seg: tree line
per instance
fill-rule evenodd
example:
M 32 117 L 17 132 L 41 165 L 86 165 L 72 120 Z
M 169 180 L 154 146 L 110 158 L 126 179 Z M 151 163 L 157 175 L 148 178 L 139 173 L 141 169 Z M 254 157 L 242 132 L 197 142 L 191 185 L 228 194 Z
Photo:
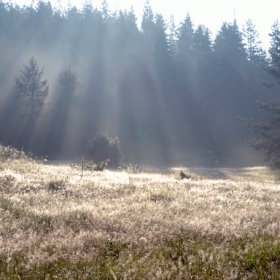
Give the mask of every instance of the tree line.
M 36 5 L 19 7 L 8 2 L 0 1 L 0 42 L 2 51 L 0 55 L 1 66 L 0 73 L 0 127 L 1 131 L 0 142 L 30 151 L 39 156 L 76 156 L 82 154 L 88 140 L 93 138 L 98 132 L 107 132 L 111 135 L 119 137 L 123 154 L 127 161 L 139 161 L 151 158 L 167 163 L 172 163 L 176 154 L 180 156 L 190 150 L 197 151 L 203 156 L 215 161 L 222 161 L 227 157 L 230 150 L 243 144 L 244 138 L 252 135 L 238 123 L 237 116 L 247 116 L 260 121 L 264 115 L 258 111 L 255 105 L 256 100 L 267 102 L 275 100 L 275 96 L 267 91 L 261 84 L 261 79 L 270 83 L 274 80 L 265 69 L 270 65 L 272 58 L 271 52 L 266 54 L 259 39 L 256 28 L 250 19 L 241 30 L 236 21 L 222 23 L 218 34 L 213 38 L 209 29 L 202 25 L 194 26 L 189 13 L 177 26 L 172 16 L 168 21 L 160 14 L 154 13 L 148 1 L 144 2 L 143 15 L 139 27 L 133 9 L 112 11 L 105 0 L 99 10 L 87 2 L 79 11 L 75 6 L 64 10 L 55 9 L 49 2 L 40 2 Z M 28 84 L 32 70 L 36 72 L 37 88 L 33 89 L 34 83 Z M 277 36 L 271 32 L 272 49 Z M 271 30 L 280 30 L 276 21 Z

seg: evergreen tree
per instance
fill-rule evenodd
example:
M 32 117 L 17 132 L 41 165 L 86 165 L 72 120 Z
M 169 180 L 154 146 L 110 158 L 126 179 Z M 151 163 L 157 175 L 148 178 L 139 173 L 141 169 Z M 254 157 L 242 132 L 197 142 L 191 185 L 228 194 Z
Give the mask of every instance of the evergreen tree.
M 268 73 L 269 74 L 273 76 L 276 79 L 280 79 L 280 26 L 278 21 L 275 21 L 272 27 L 271 33 L 269 34 L 271 38 L 271 46 L 269 50 L 271 61 L 269 65 L 266 69 Z M 278 80 L 277 80 L 278 84 L 279 85 L 280 85 L 280 81 Z
M 78 83 L 78 78 L 76 72 L 73 72 L 70 67 L 61 72 L 59 75 L 59 79 L 60 89 L 61 87 L 60 93 L 62 96 L 61 100 L 62 99 L 67 99 L 71 101 L 71 99 L 77 87 Z
M 241 122 L 254 132 L 260 135 L 262 137 L 258 139 L 247 140 L 248 145 L 254 148 L 254 149 L 263 151 L 266 160 L 268 160 L 273 167 L 280 168 L 280 101 L 266 103 L 262 102 L 257 102 L 259 108 L 266 111 L 270 116 L 267 122 L 254 123 L 252 120 L 250 120 L 239 118 Z M 269 64 L 266 68 L 267 73 L 274 77 L 277 82 L 276 86 L 280 86 L 280 33 L 279 24 L 276 20 L 272 27 L 272 32 L 269 34 L 271 38 L 271 46 L 269 50 L 271 60 Z
M 182 69 L 183 70 L 186 66 L 191 64 L 194 46 L 193 47 L 194 40 L 193 42 L 194 36 L 194 31 L 193 24 L 192 22 L 189 13 L 185 18 L 180 24 L 177 31 L 177 52 L 178 50 L 177 57 L 177 63 L 181 65 Z
M 194 71 L 193 72 L 194 66 L 194 44 L 193 46 L 194 32 L 193 24 L 189 14 L 187 14 L 185 18 L 179 25 L 177 32 L 177 46 L 176 51 L 177 49 L 176 64 L 175 64 L 178 74 L 178 85 L 182 93 L 190 92 L 193 79 Z
M 195 31 L 194 33 L 193 40 L 193 50 L 195 62 L 195 66 L 194 69 L 197 73 L 201 75 L 206 73 L 209 74 L 210 70 L 211 69 L 209 69 L 212 57 L 213 52 L 212 49 L 212 44 L 209 29 L 202 25 L 199 25 Z
M 34 122 L 39 116 L 42 110 L 44 103 L 46 97 L 47 97 L 49 89 L 48 85 L 47 80 L 42 80 L 43 72 L 43 68 L 40 70 L 36 60 L 32 55 L 29 61 L 29 65 L 24 67 L 24 70 L 21 70 L 21 74 L 15 78 L 16 87 L 15 88 L 15 96 L 23 115 L 26 116 Z
M 109 20 L 111 16 L 111 12 L 109 8 L 108 2 L 105 0 L 103 0 L 102 3 L 102 8 L 101 13 L 102 11 L 103 18 L 105 22 L 109 22 L 107 21 Z
M 246 58 L 246 53 L 242 37 L 242 33 L 239 30 L 236 20 L 232 24 L 228 23 L 223 23 L 221 29 L 218 33 L 215 40 L 214 45 L 214 53 L 220 70 L 225 73 L 225 71 L 230 71 L 234 69 L 238 71 L 239 69 L 243 67 L 243 63 L 245 62 Z
M 4 33 L 6 29 L 7 24 L 8 8 L 8 4 L 3 2 L 2 0 L 0 2 L 0 33 L 2 36 L 0 37 L 3 37 Z
M 75 71 L 73 71 L 70 67 L 61 71 L 58 77 L 58 87 L 56 91 L 56 95 L 53 101 L 53 106 L 51 124 L 51 128 L 49 129 L 47 145 L 48 144 L 47 153 L 53 155 L 58 155 L 61 151 L 62 147 L 64 143 L 67 126 L 69 119 L 70 113 L 70 109 L 73 99 L 76 90 L 78 85 L 78 77 Z
M 175 61 L 177 54 L 176 33 L 176 27 L 173 14 L 171 16 L 169 22 L 169 31 L 168 42 L 169 50 L 171 58 L 172 64 L 175 65 Z
M 81 13 L 80 14 L 78 10 L 75 6 L 73 7 L 69 7 L 65 15 L 67 19 L 64 23 L 63 29 L 65 33 L 61 35 L 65 38 L 67 48 L 66 50 L 68 53 L 69 51 L 72 58 L 77 60 L 81 54 L 80 50 L 84 47 L 82 46 L 83 40 L 83 33 L 81 28 L 83 20 Z
M 245 48 L 246 46 L 247 59 L 250 63 L 257 66 L 262 65 L 265 63 L 266 54 L 262 47 L 261 46 L 261 41 L 258 40 L 259 36 L 259 35 L 255 27 L 255 26 L 250 19 L 246 21 L 246 25 L 244 26 L 243 27 L 243 35 L 245 39 L 246 43 Z
M 142 19 L 141 26 L 142 31 L 146 34 L 152 33 L 154 28 L 154 14 L 150 5 L 149 0 L 145 1 L 144 9 L 143 11 L 143 15 Z
M 166 32 L 167 27 L 165 22 L 161 14 L 157 14 L 156 17 L 155 28 L 155 32 L 153 36 L 154 38 L 154 54 L 158 71 L 160 71 L 164 76 L 159 77 L 162 79 L 163 83 L 165 79 L 168 78 L 166 71 L 168 72 L 171 70 L 170 67 L 170 62 L 171 62 L 169 49 L 168 44 L 168 40 Z

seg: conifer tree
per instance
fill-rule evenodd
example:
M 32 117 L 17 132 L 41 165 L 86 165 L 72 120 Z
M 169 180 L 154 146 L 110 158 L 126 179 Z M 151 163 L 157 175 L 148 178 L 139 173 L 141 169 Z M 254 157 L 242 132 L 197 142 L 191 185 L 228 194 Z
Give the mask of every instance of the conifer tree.
M 199 25 L 195 31 L 194 33 L 193 40 L 193 47 L 194 57 L 195 61 L 194 70 L 200 74 L 204 74 L 202 73 L 208 72 L 208 76 L 209 74 L 209 69 L 212 56 L 212 44 L 209 29 L 202 25 Z
M 147 0 L 145 3 L 143 13 L 144 11 L 141 24 L 141 28 L 143 32 L 147 34 L 152 32 L 152 31 L 154 27 L 154 14 L 150 5 L 149 1 Z
M 189 14 L 187 14 L 185 18 L 180 24 L 177 30 L 177 50 L 176 65 L 178 72 L 180 78 L 184 87 L 188 87 L 190 82 L 192 79 L 191 75 L 193 74 L 193 66 L 194 62 L 193 49 L 193 45 L 194 31 L 193 24 L 192 22 Z
M 171 59 L 172 63 L 175 64 L 175 60 L 177 53 L 176 36 L 176 27 L 174 17 L 172 14 L 169 21 L 169 28 L 168 43 Z
M 44 103 L 46 96 L 47 98 L 49 88 L 47 80 L 42 80 L 43 72 L 43 68 L 40 70 L 36 60 L 32 55 L 29 61 L 29 65 L 24 67 L 24 70 L 21 70 L 21 74 L 15 78 L 16 87 L 15 88 L 15 96 L 19 106 L 23 115 L 27 117 L 34 122 L 39 116 L 42 110 Z
M 250 120 L 239 118 L 242 123 L 254 132 L 262 136 L 258 139 L 247 140 L 247 144 L 257 150 L 263 151 L 264 157 L 273 167 L 280 168 L 280 100 L 277 101 L 267 103 L 261 102 L 257 102 L 259 108 L 266 111 L 270 116 L 267 122 L 254 123 L 252 120 Z M 271 46 L 269 50 L 271 60 L 269 64 L 265 69 L 268 74 L 275 78 L 276 83 L 268 85 L 271 86 L 280 86 L 280 31 L 279 24 L 276 20 L 272 27 L 272 32 L 269 34 L 271 38 Z
M 52 156 L 57 156 L 61 151 L 64 143 L 67 128 L 67 124 L 69 120 L 71 108 L 76 90 L 78 86 L 78 78 L 77 73 L 69 67 L 59 73 L 58 78 L 58 86 L 55 92 L 52 102 L 50 118 L 50 127 L 47 128 L 48 132 L 46 138 L 46 153 Z
M 218 66 L 222 71 L 239 68 L 246 59 L 246 53 L 243 41 L 242 34 L 239 29 L 236 20 L 232 23 L 228 23 L 224 22 L 221 28 L 216 37 L 214 44 L 214 53 L 216 57 Z
M 193 50 L 193 43 L 194 31 L 193 24 L 192 22 L 189 14 L 187 14 L 187 15 L 183 21 L 181 22 L 179 27 L 177 31 L 177 42 L 178 56 L 178 60 L 182 61 L 183 60 L 190 60 L 191 58 L 191 54 Z
M 245 39 L 246 44 L 245 47 L 246 47 L 247 59 L 250 63 L 257 66 L 262 65 L 265 63 L 266 54 L 262 47 L 261 46 L 261 42 L 262 41 L 258 40 L 259 36 L 255 26 L 250 19 L 246 21 L 246 25 L 244 26 L 243 27 L 243 35 Z
M 280 25 L 278 21 L 275 21 L 272 27 L 271 33 L 269 34 L 271 38 L 271 46 L 269 50 L 270 58 L 271 56 L 271 61 L 269 65 L 266 69 L 268 73 L 269 74 L 273 76 L 277 81 L 277 84 L 280 85 L 280 37 Z

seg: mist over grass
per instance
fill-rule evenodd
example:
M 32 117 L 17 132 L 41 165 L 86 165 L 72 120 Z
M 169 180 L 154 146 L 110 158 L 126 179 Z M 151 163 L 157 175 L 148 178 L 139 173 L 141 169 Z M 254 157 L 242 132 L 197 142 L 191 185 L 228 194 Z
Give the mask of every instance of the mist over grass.
M 117 171 L 106 170 L 102 172 L 83 171 L 83 177 L 80 164 L 45 165 L 41 162 L 23 158 L 14 158 L 0 161 L 0 278 L 19 279 L 193 279 L 200 279 L 278 279 L 280 272 L 280 246 L 279 242 L 280 206 L 279 172 L 265 167 L 258 167 L 234 169 L 220 168 L 189 168 L 179 167 L 160 171 L 132 165 L 125 169 Z M 182 169 L 191 178 L 181 180 L 179 173 Z

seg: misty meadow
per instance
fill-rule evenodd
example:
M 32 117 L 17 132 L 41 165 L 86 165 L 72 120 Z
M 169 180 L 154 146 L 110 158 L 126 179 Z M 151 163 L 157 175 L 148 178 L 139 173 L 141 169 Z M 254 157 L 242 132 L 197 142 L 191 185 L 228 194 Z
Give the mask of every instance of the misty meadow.
M 111 10 L 105 0 L 99 10 L 86 1 L 82 9 L 69 6 L 62 11 L 45 2 L 21 7 L 0 0 L 0 269 L 0 279 L 280 279 L 280 245 L 279 241 L 280 215 L 279 168 L 280 164 L 279 129 L 280 27 L 277 21 L 271 27 L 271 44 L 269 50 L 264 51 L 253 22 L 249 19 L 243 27 L 236 21 L 221 23 L 220 30 L 214 38 L 206 26 L 193 24 L 189 13 L 177 26 L 173 17 L 167 20 L 162 15 L 153 12 L 148 1 L 143 4 L 143 18 L 137 19 L 133 10 Z

